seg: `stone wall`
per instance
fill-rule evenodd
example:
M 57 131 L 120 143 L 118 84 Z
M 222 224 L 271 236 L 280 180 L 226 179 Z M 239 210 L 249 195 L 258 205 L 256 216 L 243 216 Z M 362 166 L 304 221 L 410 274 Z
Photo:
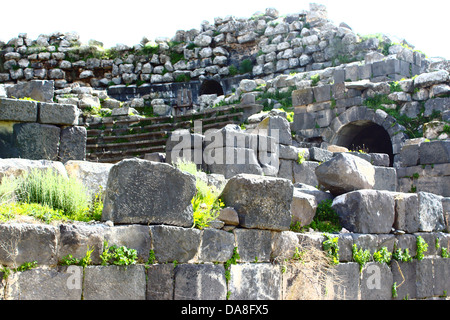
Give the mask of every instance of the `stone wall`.
M 53 81 L 42 81 L 36 80 L 6 88 L 9 97 L 0 97 L 0 158 L 14 158 L 58 160 L 65 162 L 69 160 L 85 160 L 87 131 L 85 127 L 78 126 L 80 111 L 75 105 L 53 103 Z
M 338 264 L 331 268 L 328 289 L 317 283 L 297 288 L 298 271 L 308 272 L 304 263 L 297 265 L 288 263 L 298 249 L 306 252 L 313 249 L 322 252 L 326 235 L 318 232 L 297 233 L 289 230 L 296 192 L 303 188 L 295 187 L 287 179 L 241 174 L 224 181 L 225 185 L 221 196 L 228 207 L 219 217 L 214 227 L 203 229 L 190 228 L 192 221 L 184 208 L 189 206 L 195 183 L 194 177 L 166 164 L 135 159 L 127 160 L 113 166 L 81 161 L 70 161 L 60 170 L 62 174 L 76 175 L 84 182 L 95 186 L 104 185 L 106 196 L 102 222 L 89 223 L 63 222 L 49 225 L 40 223 L 12 222 L 0 224 L 0 263 L 3 267 L 0 294 L 1 299 L 23 300 L 32 299 L 111 300 L 115 299 L 148 300 L 278 300 L 307 297 L 311 288 L 323 293 L 315 298 L 356 300 L 361 299 L 379 300 L 436 298 L 445 296 L 450 287 L 447 280 L 450 270 L 450 261 L 442 252 L 450 246 L 448 234 L 441 232 L 447 223 L 443 221 L 443 198 L 423 192 L 416 195 L 385 191 L 361 190 L 346 193 L 334 199 L 333 206 L 344 217 L 345 205 L 360 206 L 357 211 L 374 220 L 368 223 L 369 229 L 359 229 L 365 222 L 352 226 L 347 224 L 348 231 L 329 235 L 338 238 L 339 253 Z M 409 262 L 393 261 L 389 264 L 370 261 L 360 267 L 353 255 L 353 246 L 373 253 L 383 248 L 392 253 L 398 249 L 407 250 L 413 259 Z M 137 251 L 137 263 L 128 266 L 104 265 L 100 257 L 106 246 L 126 246 Z M 84 267 L 75 265 L 63 266 L 58 263 L 70 254 L 75 258 L 81 259 L 91 250 L 92 263 Z M 6 268 L 16 268 L 24 263 L 34 261 L 38 264 L 29 270 L 8 272 Z M 423 259 L 418 258 L 418 239 L 423 239 L 428 246 Z M 9 174 L 13 174 L 14 162 L 4 159 L 1 167 L 4 174 L 5 161 L 9 161 Z M 371 215 L 381 204 L 385 206 L 381 215 Z M 176 193 L 177 199 L 168 207 L 165 198 L 172 199 Z M 378 206 L 371 205 L 370 198 L 376 194 Z M 368 198 L 358 202 L 355 193 Z M 47 166 L 58 167 L 62 164 L 47 162 Z M 412 204 L 411 195 L 416 197 L 416 209 Z M 386 230 L 376 230 L 381 224 L 386 225 Z M 218 175 L 207 174 L 208 180 Z M 28 161 L 31 167 L 39 164 Z M 86 176 L 80 172 L 92 172 Z

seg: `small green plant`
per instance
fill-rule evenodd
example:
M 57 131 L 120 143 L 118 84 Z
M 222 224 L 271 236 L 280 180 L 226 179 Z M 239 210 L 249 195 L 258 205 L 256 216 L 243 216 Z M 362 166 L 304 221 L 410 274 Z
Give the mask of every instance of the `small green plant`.
M 213 186 L 209 186 L 204 180 L 198 178 L 198 171 L 195 163 L 181 159 L 176 162 L 175 166 L 182 171 L 192 174 L 196 177 L 196 187 L 197 191 L 191 202 L 192 202 L 194 213 L 194 228 L 203 229 L 209 226 L 210 223 L 217 218 L 221 208 L 225 206 L 221 199 L 219 197 L 221 192 L 222 191 Z
M 371 257 L 370 251 L 366 249 L 367 250 L 363 250 L 361 247 L 358 251 L 357 245 L 355 244 L 353 244 L 352 248 L 352 252 L 353 260 L 359 264 L 361 273 L 362 269 L 366 263 L 370 261 Z
M 303 152 L 299 152 L 298 155 L 297 163 L 300 164 L 302 164 L 305 160 L 305 153 Z
M 409 253 L 409 249 L 407 247 L 404 251 L 400 248 L 394 248 L 392 259 L 402 262 L 411 262 L 413 258 L 411 256 Z
M 91 264 L 92 264 L 92 260 L 91 255 L 94 250 L 94 248 L 90 249 L 88 245 L 87 250 L 85 255 L 82 259 L 75 258 L 70 254 L 62 258 L 59 264 L 64 266 L 75 265 L 82 266 L 83 268 Z
M 418 236 L 416 240 L 417 249 L 416 251 L 416 255 L 414 258 L 420 261 L 424 259 L 424 254 L 428 249 L 428 245 L 425 241 L 421 236 Z
M 311 86 L 315 86 L 319 83 L 320 79 L 320 74 L 317 74 L 313 75 L 310 77 L 311 81 L 312 81 Z
M 339 249 L 338 242 L 339 238 L 337 237 L 332 237 L 328 234 L 324 234 L 324 235 L 326 239 L 322 244 L 323 249 L 331 260 L 333 265 L 335 265 L 339 264 Z
M 155 250 L 150 250 L 149 253 L 149 257 L 147 263 L 147 265 L 151 265 L 156 263 L 156 257 L 154 251 Z
M 315 215 L 312 222 L 308 227 L 309 227 L 317 231 L 326 232 L 328 233 L 339 232 L 342 228 L 339 221 L 339 217 L 336 211 L 332 207 L 333 200 L 329 199 L 323 201 L 318 204 Z
M 30 262 L 25 262 L 19 266 L 19 267 L 14 270 L 17 272 L 21 272 L 29 270 L 37 267 L 37 261 L 34 261 Z
M 381 249 L 375 252 L 374 251 L 373 257 L 374 261 L 378 262 L 379 263 L 384 263 L 388 264 L 391 262 L 392 254 L 392 253 L 387 250 L 387 247 L 382 247 Z
M 253 64 L 251 60 L 249 59 L 244 59 L 240 64 L 239 68 L 239 72 L 242 74 L 248 73 L 252 72 L 253 68 Z
M 225 277 L 228 284 L 229 279 L 230 281 L 231 275 L 230 271 L 231 265 L 235 265 L 237 264 L 237 260 L 241 259 L 240 258 L 237 247 L 234 247 L 232 256 L 231 257 L 231 258 L 224 263 L 225 273 Z
M 442 258 L 450 258 L 450 255 L 447 248 L 443 247 L 441 249 L 441 254 Z
M 134 249 L 130 249 L 124 246 L 119 247 L 115 245 L 109 247 L 106 240 L 104 243 L 104 248 L 103 252 L 100 257 L 102 261 L 101 264 L 104 265 L 111 265 L 126 266 L 136 264 L 137 260 L 137 251 Z
M 392 296 L 393 298 L 397 298 L 398 296 L 397 287 L 398 289 L 397 284 L 395 281 L 392 286 Z

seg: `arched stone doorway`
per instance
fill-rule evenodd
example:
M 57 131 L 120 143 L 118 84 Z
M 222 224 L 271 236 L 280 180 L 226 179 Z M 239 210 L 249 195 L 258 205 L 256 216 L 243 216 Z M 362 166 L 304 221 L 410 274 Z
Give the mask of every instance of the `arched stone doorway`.
M 348 109 L 333 120 L 330 125 L 330 129 L 324 137 L 324 141 L 333 144 L 346 147 L 352 150 L 358 150 L 362 149 L 371 153 L 385 153 L 389 155 L 390 159 L 390 164 L 392 167 L 396 155 L 400 153 L 402 147 L 405 141 L 409 137 L 404 133 L 402 125 L 397 124 L 395 119 L 382 110 L 375 110 L 362 106 L 356 106 Z
M 204 95 L 213 94 L 217 94 L 217 96 L 225 95 L 222 87 L 219 82 L 218 82 L 214 80 L 204 80 L 202 84 L 199 91 L 199 96 Z

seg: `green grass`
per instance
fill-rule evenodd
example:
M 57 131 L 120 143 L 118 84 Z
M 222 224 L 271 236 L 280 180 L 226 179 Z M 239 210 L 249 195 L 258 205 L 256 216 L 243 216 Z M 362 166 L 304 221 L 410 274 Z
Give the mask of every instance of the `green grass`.
M 199 172 L 195 163 L 183 159 L 178 161 L 175 165 L 179 170 L 192 174 L 196 177 L 196 187 L 197 191 L 191 202 L 192 202 L 194 212 L 193 215 L 195 228 L 202 229 L 208 227 L 211 222 L 216 219 L 219 214 L 220 209 L 224 207 L 223 203 L 219 198 L 221 191 L 214 186 L 210 186 L 204 181 L 197 176 Z
M 78 180 L 74 178 L 68 178 L 59 174 L 52 170 L 34 170 L 16 178 L 3 178 L 0 188 L 0 201 L 2 209 L 1 214 L 4 219 L 12 216 L 14 212 L 20 215 L 28 215 L 33 216 L 44 221 L 62 220 L 66 219 L 82 221 L 100 220 L 103 206 L 103 202 L 100 195 L 96 195 L 94 199 L 91 199 L 82 183 Z

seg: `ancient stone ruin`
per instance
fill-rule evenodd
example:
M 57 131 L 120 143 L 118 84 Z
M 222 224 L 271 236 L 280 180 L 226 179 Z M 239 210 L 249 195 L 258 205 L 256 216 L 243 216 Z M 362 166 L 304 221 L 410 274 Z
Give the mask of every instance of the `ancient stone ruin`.
M 0 299 L 89 300 L 262 300 L 335 299 L 356 300 L 445 299 L 450 288 L 450 138 L 450 68 L 447 60 L 430 58 L 405 41 L 395 43 L 386 35 L 360 36 L 344 23 L 337 26 L 328 19 L 324 5 L 311 4 L 309 9 L 282 17 L 272 7 L 247 19 L 229 16 L 202 23 L 199 30 L 178 31 L 172 39 L 145 39 L 133 48 L 121 45 L 105 50 L 97 40 L 83 45 L 74 33 L 43 35 L 33 40 L 22 34 L 0 47 Z M 77 220 L 75 215 L 53 220 L 51 215 L 66 214 L 62 208 L 28 208 L 21 181 L 38 172 L 52 172 L 63 181 L 77 181 L 88 198 L 98 200 L 81 215 L 89 218 Z

